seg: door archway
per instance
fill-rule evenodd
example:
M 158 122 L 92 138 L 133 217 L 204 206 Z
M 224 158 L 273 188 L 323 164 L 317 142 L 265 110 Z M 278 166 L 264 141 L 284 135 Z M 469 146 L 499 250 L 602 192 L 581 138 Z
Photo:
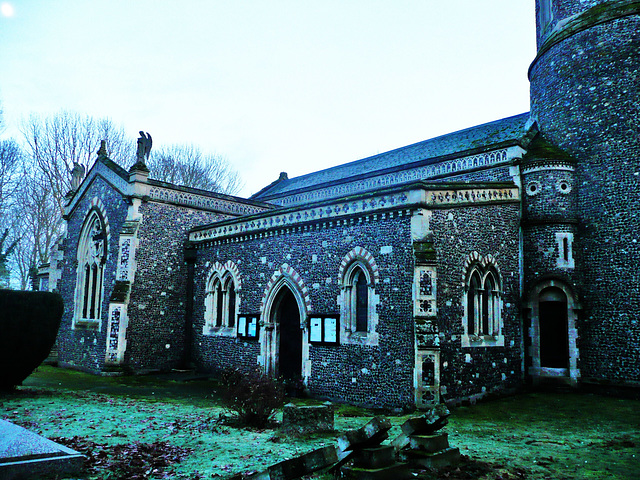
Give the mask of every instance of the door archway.
M 548 368 L 569 369 L 568 321 L 567 298 L 563 290 L 556 287 L 548 287 L 541 291 L 538 299 L 539 323 L 540 365 L 544 368 Z
M 262 320 L 261 327 L 259 364 L 263 366 L 265 373 L 276 376 L 281 376 L 287 380 L 301 380 L 306 386 L 311 370 L 308 336 L 307 319 L 307 313 L 308 303 L 304 294 L 304 285 L 300 286 L 292 276 L 286 275 L 281 275 L 269 286 L 265 294 L 261 316 Z
M 577 313 L 580 308 L 571 288 L 562 281 L 550 279 L 540 282 L 531 289 L 528 301 L 525 306 L 529 313 L 526 324 L 527 343 L 526 356 L 527 374 L 534 384 L 555 379 L 576 386 L 580 374 L 578 367 L 579 350 L 577 344 Z
M 283 286 L 278 293 L 274 302 L 274 307 L 271 313 L 272 316 L 271 323 L 276 324 L 279 331 L 277 342 L 277 356 L 275 368 L 275 373 L 279 376 L 286 380 L 299 380 L 302 376 L 302 357 L 303 331 L 301 327 L 300 314 L 300 310 L 295 297 L 291 291 L 287 286 Z

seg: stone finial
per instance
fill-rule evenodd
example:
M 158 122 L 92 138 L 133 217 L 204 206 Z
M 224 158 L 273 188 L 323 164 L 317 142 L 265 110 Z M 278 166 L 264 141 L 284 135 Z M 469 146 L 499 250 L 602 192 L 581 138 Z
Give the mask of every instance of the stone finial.
M 106 140 L 101 140 L 101 144 L 99 149 L 97 152 L 97 154 L 100 159 L 104 159 L 108 158 L 108 156 L 106 146 Z
M 281 172 L 279 176 L 279 180 L 288 180 L 288 176 L 287 172 Z

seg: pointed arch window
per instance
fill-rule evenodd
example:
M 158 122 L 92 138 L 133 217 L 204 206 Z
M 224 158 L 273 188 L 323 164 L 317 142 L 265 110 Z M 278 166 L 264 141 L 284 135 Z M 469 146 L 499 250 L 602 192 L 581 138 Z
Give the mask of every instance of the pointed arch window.
M 368 316 L 369 318 L 368 304 L 369 288 L 367 279 L 361 268 L 355 268 L 353 276 L 353 285 L 352 292 L 353 298 L 352 300 L 355 317 L 355 332 L 368 332 Z
M 504 344 L 504 338 L 502 334 L 502 309 L 501 280 L 497 270 L 494 266 L 477 264 L 472 267 L 467 275 L 465 290 L 465 318 L 464 325 L 463 346 L 484 346 Z
M 214 284 L 215 306 L 216 304 L 215 313 L 215 326 L 220 328 L 223 324 L 223 317 L 224 297 L 220 280 L 216 279 Z
M 236 296 L 234 283 L 232 278 L 230 277 L 227 282 L 225 290 L 227 295 L 227 326 L 232 328 L 235 327 L 236 309 Z
M 102 310 L 102 304 L 104 277 L 104 269 L 107 253 L 105 227 L 105 222 L 97 211 L 93 210 L 88 215 L 80 235 L 77 254 L 78 265 L 76 291 L 75 314 L 75 326 L 95 327 L 99 328 Z
M 467 301 L 467 331 L 471 334 L 476 334 L 477 328 L 480 322 L 481 310 L 480 305 L 482 297 L 481 279 L 478 271 L 474 270 L 471 275 L 468 286 Z
M 236 334 L 235 330 L 237 313 L 238 297 L 234 277 L 228 272 L 223 276 L 216 272 L 209 276 L 206 288 L 205 295 L 205 320 L 203 333 L 209 335 L 221 335 L 232 336 Z
M 375 345 L 379 339 L 376 330 L 378 318 L 377 310 L 378 296 L 375 292 L 375 283 L 373 279 L 373 274 L 364 262 L 356 260 L 345 269 L 342 281 L 342 291 L 338 302 L 341 306 L 341 343 L 354 343 Z

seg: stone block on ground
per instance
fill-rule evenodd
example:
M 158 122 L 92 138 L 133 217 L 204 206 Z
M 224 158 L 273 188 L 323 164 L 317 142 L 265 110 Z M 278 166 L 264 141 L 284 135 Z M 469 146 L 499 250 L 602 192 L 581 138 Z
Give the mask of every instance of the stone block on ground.
M 392 441 L 391 444 L 395 449 L 397 451 L 399 451 L 409 445 L 410 441 L 409 437 L 406 433 L 402 433 Z
M 374 447 L 358 449 L 354 451 L 353 460 L 353 465 L 356 467 L 360 467 L 370 469 L 374 469 L 386 467 L 395 464 L 395 448 L 391 445 L 386 445 L 384 446 Z
M 459 463 L 460 455 L 459 448 L 448 448 L 448 449 L 435 453 L 428 453 L 424 451 L 416 450 L 406 450 L 402 452 L 402 458 L 411 464 L 431 468 L 441 468 Z
M 334 407 L 329 403 L 323 405 L 309 406 L 297 406 L 293 404 L 288 404 L 284 406 L 283 413 L 283 417 L 281 430 L 285 433 L 302 435 L 314 433 L 334 432 Z
M 408 419 L 401 427 L 403 433 L 407 435 L 418 434 L 431 434 L 447 425 L 450 412 L 445 404 L 438 405 L 421 416 Z
M 348 431 L 341 435 L 337 440 L 340 450 L 345 451 L 379 445 L 388 438 L 388 431 L 391 427 L 391 423 L 387 418 L 381 417 L 375 417 L 361 428 Z
M 295 479 L 313 472 L 330 466 L 338 462 L 338 456 L 335 447 L 324 447 L 307 453 L 298 457 L 280 462 L 267 468 L 270 480 L 290 480 Z
M 368 469 L 352 466 L 342 466 L 341 471 L 343 477 L 352 480 L 402 480 L 415 478 L 407 464 L 397 463 L 393 465 L 376 469 Z
M 435 435 L 413 435 L 409 436 L 410 444 L 410 449 L 424 451 L 428 453 L 436 453 L 445 450 L 449 447 L 448 434 L 443 432 Z

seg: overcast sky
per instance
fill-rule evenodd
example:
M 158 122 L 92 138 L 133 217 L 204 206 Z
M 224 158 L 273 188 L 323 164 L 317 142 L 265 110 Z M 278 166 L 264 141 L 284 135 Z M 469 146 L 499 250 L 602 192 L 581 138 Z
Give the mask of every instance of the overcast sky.
M 291 177 L 379 153 L 446 133 L 528 111 L 529 103 L 528 67 L 535 55 L 534 0 L 320 0 L 225 0 L 20 0 L 0 2 L 0 96 L 8 128 L 3 137 L 17 136 L 18 121 L 32 112 L 48 114 L 65 109 L 112 119 L 135 139 L 139 130 L 149 131 L 156 145 L 192 142 L 206 151 L 222 154 L 239 170 L 246 184 L 241 194 L 250 195 L 277 178 L 282 170 Z

